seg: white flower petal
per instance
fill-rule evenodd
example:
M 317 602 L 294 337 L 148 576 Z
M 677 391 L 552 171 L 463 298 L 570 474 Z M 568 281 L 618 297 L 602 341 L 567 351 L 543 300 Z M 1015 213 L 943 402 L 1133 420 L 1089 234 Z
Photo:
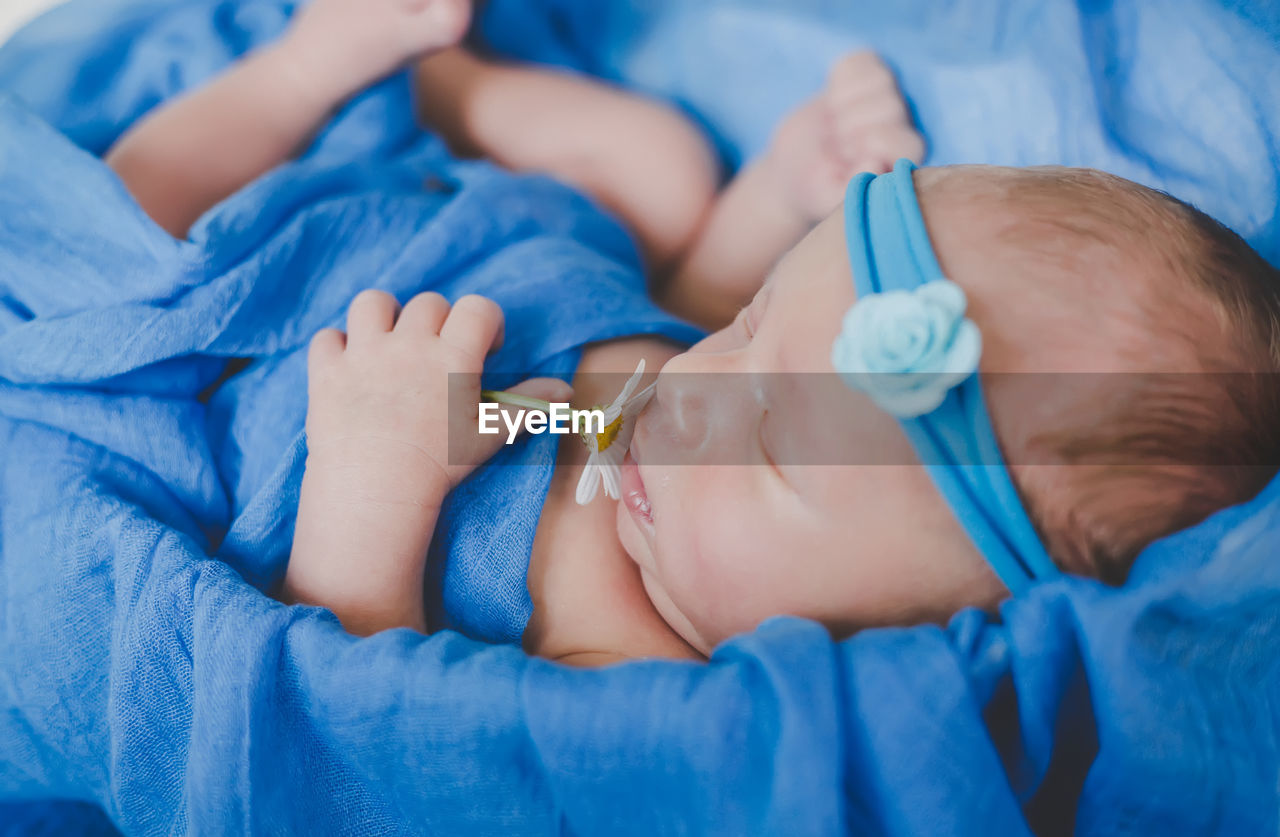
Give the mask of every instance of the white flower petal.
M 637 415 L 642 412 L 654 395 L 656 391 L 656 381 L 648 386 L 643 390 L 633 396 L 624 406 L 623 413 L 629 417 Z
M 585 505 L 593 501 L 602 483 L 607 496 L 615 500 L 621 497 L 621 480 L 620 467 L 634 434 L 634 417 L 645 407 L 655 391 L 653 384 L 636 394 L 636 390 L 645 368 L 645 360 L 641 359 L 634 374 L 630 378 L 617 398 L 603 410 L 606 428 L 622 416 L 622 422 L 611 444 L 603 452 L 598 449 L 599 441 L 595 435 L 587 435 L 583 440 L 590 452 L 588 463 L 579 482 L 576 494 L 578 504 Z
M 601 481 L 601 475 L 599 467 L 595 463 L 596 456 L 593 455 L 584 469 L 577 487 L 575 499 L 578 505 L 587 505 L 593 500 L 598 492 Z
M 635 391 L 643 375 L 645 367 L 645 360 L 641 358 L 636 370 L 626 383 L 622 391 L 616 399 L 612 402 L 611 406 L 621 406 L 626 403 L 631 396 Z
M 614 500 L 620 499 L 621 491 L 620 479 L 621 481 L 620 468 L 615 464 L 611 462 L 601 464 L 598 469 L 600 474 L 606 496 Z

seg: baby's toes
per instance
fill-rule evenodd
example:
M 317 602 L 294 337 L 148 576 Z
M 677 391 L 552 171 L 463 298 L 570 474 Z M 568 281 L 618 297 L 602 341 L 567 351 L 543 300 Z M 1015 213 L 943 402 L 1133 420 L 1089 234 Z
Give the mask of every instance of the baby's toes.
M 841 147 L 857 145 L 865 134 L 885 127 L 910 126 L 910 116 L 903 99 L 899 96 L 879 93 L 836 104 L 828 99 L 825 103 L 829 121 L 834 133 L 836 141 Z
M 897 82 L 890 68 L 873 52 L 863 51 L 846 55 L 837 61 L 829 71 L 825 92 L 825 96 L 831 104 L 841 105 L 886 91 L 897 93 Z
M 846 56 L 833 66 L 822 100 L 832 132 L 831 143 L 836 154 L 844 161 L 864 166 L 856 170 L 886 171 L 898 157 L 904 156 L 918 161 L 923 155 L 923 142 L 913 127 L 908 107 L 888 66 L 875 53 L 861 52 Z M 880 157 L 891 152 L 886 165 Z

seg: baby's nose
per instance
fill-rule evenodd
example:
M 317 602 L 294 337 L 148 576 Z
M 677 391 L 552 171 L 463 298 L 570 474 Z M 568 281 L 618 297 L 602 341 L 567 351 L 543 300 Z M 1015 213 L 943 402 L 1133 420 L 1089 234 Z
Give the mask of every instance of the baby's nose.
M 669 464 L 702 464 L 725 463 L 733 460 L 744 417 L 749 413 L 746 376 L 727 369 L 717 356 L 686 353 L 670 360 L 659 374 L 654 397 L 646 418 L 645 461 Z

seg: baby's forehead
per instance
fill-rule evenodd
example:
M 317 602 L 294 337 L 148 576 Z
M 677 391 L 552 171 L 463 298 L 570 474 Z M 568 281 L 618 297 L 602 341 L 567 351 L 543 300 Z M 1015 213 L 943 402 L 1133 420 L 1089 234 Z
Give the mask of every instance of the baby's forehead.
M 795 371 L 806 372 L 831 371 L 830 356 L 831 345 L 839 331 L 841 318 L 856 299 L 841 215 L 837 212 L 823 221 L 779 261 L 752 305 L 762 305 L 768 338 L 776 347 L 772 364 L 776 371 Z
M 1144 236 L 1125 215 L 1143 212 L 1142 202 L 1131 200 L 1107 179 L 1092 184 L 1087 174 L 1076 184 L 1054 169 L 1021 170 L 992 167 L 960 167 L 958 171 L 926 170 L 918 186 L 921 207 L 942 272 L 966 290 L 971 318 L 981 327 L 984 339 L 983 371 L 1116 371 L 1133 367 L 1135 353 L 1147 352 L 1159 336 L 1171 333 L 1155 321 L 1183 315 L 1168 301 L 1181 293 L 1169 267 L 1169 256 L 1152 240 L 1164 231 L 1154 222 Z M 1112 201 L 1108 206 L 1090 205 L 1089 200 Z

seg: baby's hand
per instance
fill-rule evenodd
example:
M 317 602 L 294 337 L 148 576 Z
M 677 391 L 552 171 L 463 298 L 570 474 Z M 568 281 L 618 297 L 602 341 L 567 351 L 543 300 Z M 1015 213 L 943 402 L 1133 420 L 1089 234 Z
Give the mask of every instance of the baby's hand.
M 302 482 L 291 556 L 280 595 L 287 601 L 329 606 L 350 632 L 366 635 L 395 626 L 427 629 L 422 591 L 426 557 L 446 493 L 501 445 L 501 436 L 482 436 L 477 432 L 481 369 L 487 353 L 502 340 L 503 316 L 495 302 L 476 296 L 464 297 L 451 307 L 439 293 L 417 295 L 402 310 L 394 298 L 382 292 L 365 291 L 350 304 L 347 333 L 325 329 L 312 340 L 309 361 L 308 457 Z M 527 381 L 519 388 L 527 395 L 568 401 L 567 384 L 543 379 Z M 463 432 L 451 441 L 450 412 Z
M 471 0 L 311 0 L 298 13 L 285 41 L 296 57 L 299 73 L 313 77 L 327 91 L 337 87 L 353 92 L 393 72 L 416 58 L 458 43 L 468 28 L 472 13 Z
M 845 56 L 833 66 L 824 92 L 792 112 L 781 124 L 763 161 L 772 167 L 794 209 L 811 222 L 826 217 L 840 202 L 850 178 L 861 172 L 883 173 L 889 171 L 898 158 L 905 157 L 921 163 L 925 152 L 923 139 L 912 123 L 906 103 L 889 68 L 873 52 L 859 52 Z
M 365 499 L 438 505 L 446 493 L 496 452 L 506 436 L 481 435 L 476 432 L 480 397 L 480 375 L 486 355 L 501 342 L 504 317 L 497 304 L 481 296 L 465 296 L 452 306 L 438 293 L 423 293 L 401 308 L 393 297 L 377 290 L 359 294 L 349 308 L 347 334 L 331 329 L 320 331 L 312 341 L 309 355 L 308 474 L 319 468 L 338 476 L 347 490 L 354 487 Z M 570 387 L 556 379 L 530 379 L 513 391 L 550 401 L 568 401 Z

